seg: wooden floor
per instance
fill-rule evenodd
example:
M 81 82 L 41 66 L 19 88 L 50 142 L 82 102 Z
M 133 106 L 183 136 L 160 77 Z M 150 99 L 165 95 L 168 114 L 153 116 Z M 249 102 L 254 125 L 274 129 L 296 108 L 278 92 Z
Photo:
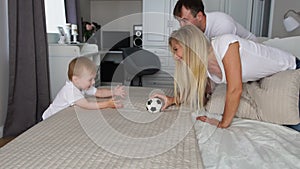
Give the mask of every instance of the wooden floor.
M 9 142 L 14 139 L 14 137 L 10 137 L 8 138 L 0 138 L 0 149 L 2 147 Z

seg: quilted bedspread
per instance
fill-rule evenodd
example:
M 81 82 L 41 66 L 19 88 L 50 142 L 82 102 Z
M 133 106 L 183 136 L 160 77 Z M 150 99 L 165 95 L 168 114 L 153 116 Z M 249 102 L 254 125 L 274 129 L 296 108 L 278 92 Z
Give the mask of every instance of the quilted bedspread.
M 76 107 L 70 107 L 39 123 L 28 130 L 0 149 L 0 168 L 10 169 L 23 168 L 47 168 L 51 169 L 60 168 L 68 168 L 72 169 L 81 168 L 113 168 L 132 169 L 136 168 L 140 169 L 145 168 L 149 169 L 162 168 L 202 168 L 203 166 L 195 133 L 191 116 L 191 112 L 184 108 L 172 107 L 163 112 L 152 114 L 147 112 L 145 108 L 145 102 L 154 89 L 146 88 L 128 88 L 128 97 L 124 101 L 124 108 L 120 109 L 86 110 Z M 170 94 L 171 90 L 162 90 L 165 94 Z

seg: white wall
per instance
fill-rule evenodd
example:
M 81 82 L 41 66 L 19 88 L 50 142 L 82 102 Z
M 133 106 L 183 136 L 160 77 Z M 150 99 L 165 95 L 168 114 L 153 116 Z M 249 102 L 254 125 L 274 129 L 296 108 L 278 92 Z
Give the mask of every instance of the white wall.
M 102 1 L 95 1 L 91 0 L 91 20 L 92 22 L 96 22 L 103 27 L 104 26 L 111 22 L 116 20 L 121 17 L 127 16 L 133 14 L 142 12 L 142 2 L 141 0 L 133 1 Z M 126 19 L 126 22 L 118 21 L 117 24 L 114 24 L 114 29 L 119 30 L 133 31 L 132 30 L 134 25 L 138 24 L 142 24 L 142 15 L 138 14 L 140 15 L 134 15 L 130 20 Z
M 47 33 L 58 33 L 58 29 L 57 26 L 63 26 L 66 24 L 65 9 L 64 1 L 62 0 L 45 0 L 45 9 Z M 55 11 L 55 12 L 52 11 L 56 10 Z
M 9 0 L 1 0 L 0 3 L 0 35 L 1 33 L 2 37 L 0 40 L 0 138 L 2 138 L 3 134 L 3 127 L 4 125 L 7 112 L 8 91 L 8 67 L 9 63 L 8 58 L 8 46 L 9 42 L 8 37 L 8 22 L 7 5 L 7 1 Z
M 269 37 L 273 37 L 271 38 L 278 37 L 287 37 L 291 36 L 300 35 L 300 28 L 299 28 L 294 31 L 289 33 L 287 32 L 286 31 L 283 25 L 283 18 L 285 13 L 290 9 L 292 9 L 298 12 L 299 10 L 300 12 L 300 0 L 272 0 L 271 9 L 271 14 L 270 21 Z

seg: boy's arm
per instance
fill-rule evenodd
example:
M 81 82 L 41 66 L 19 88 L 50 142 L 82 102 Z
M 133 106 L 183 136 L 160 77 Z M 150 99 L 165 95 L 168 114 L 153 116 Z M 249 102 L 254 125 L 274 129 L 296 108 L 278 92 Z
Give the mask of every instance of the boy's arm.
M 113 93 L 111 89 L 98 88 L 95 94 L 96 97 L 100 97 L 104 98 L 105 97 L 109 97 L 113 96 Z
M 126 93 L 124 89 L 124 86 L 118 86 L 113 89 L 107 89 L 101 88 L 97 89 L 96 93 L 95 94 L 96 97 L 106 97 L 119 96 L 123 98 L 125 97 Z
M 110 99 L 106 101 L 96 101 L 98 102 L 92 101 L 88 101 L 87 99 L 83 98 L 75 102 L 75 106 L 76 105 L 82 108 L 94 110 L 96 109 L 113 108 L 118 108 L 122 107 L 122 104 L 118 101 L 113 100 L 115 99 Z

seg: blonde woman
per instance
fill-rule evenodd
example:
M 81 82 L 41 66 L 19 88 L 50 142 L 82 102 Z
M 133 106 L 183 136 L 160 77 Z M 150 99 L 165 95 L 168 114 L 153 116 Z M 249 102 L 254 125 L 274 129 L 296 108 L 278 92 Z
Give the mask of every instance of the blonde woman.
M 208 78 L 217 83 L 226 83 L 227 85 L 225 106 L 222 119 L 220 122 L 214 119 L 210 119 L 204 116 L 198 118 L 199 120 L 209 122 L 221 128 L 225 128 L 229 127 L 238 108 L 242 91 L 242 82 L 254 81 L 284 70 L 296 68 L 296 57 L 291 54 L 281 50 L 243 39 L 235 35 L 229 34 L 216 37 L 209 43 L 202 32 L 196 27 L 192 25 L 187 25 L 172 33 L 169 39 L 169 46 L 176 62 L 175 78 L 174 87 L 175 91 L 173 97 L 156 94 L 152 97 L 158 97 L 164 100 L 165 104 L 162 110 L 173 104 L 178 104 L 183 103 L 188 104 L 195 110 L 203 108 L 206 84 Z

